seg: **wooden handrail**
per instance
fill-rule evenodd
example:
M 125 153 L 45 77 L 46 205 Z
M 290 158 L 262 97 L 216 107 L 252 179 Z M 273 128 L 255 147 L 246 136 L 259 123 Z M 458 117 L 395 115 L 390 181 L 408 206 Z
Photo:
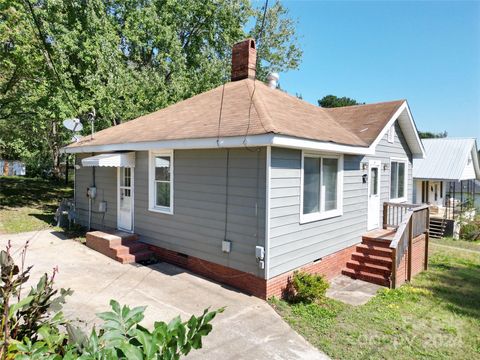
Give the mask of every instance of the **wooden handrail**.
M 423 210 L 429 206 L 427 205 L 411 204 L 403 203 L 383 202 L 383 229 L 391 228 L 395 229 L 398 228 L 409 210 L 416 212 Z
M 399 265 L 404 255 L 408 251 L 407 278 L 410 282 L 412 275 L 412 257 L 411 250 L 413 247 L 413 238 L 422 234 L 426 235 L 425 241 L 428 242 L 429 205 L 393 204 L 398 208 L 407 208 L 407 211 L 402 215 L 402 219 L 396 228 L 396 232 L 390 244 L 390 248 L 392 249 L 392 263 L 391 284 L 392 288 L 396 288 L 396 273 Z M 392 203 L 384 203 L 384 226 L 388 221 L 388 210 L 392 205 Z M 428 244 L 426 243 L 426 251 L 428 251 Z

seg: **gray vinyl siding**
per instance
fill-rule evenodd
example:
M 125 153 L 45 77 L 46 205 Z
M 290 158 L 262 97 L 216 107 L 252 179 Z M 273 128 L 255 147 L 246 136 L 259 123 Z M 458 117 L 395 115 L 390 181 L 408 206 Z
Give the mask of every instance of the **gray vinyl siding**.
M 148 210 L 148 152 L 137 152 L 135 172 L 135 199 L 134 230 L 144 242 L 178 252 L 264 277 L 264 270 L 259 269 L 255 256 L 255 245 L 265 245 L 265 196 L 266 192 L 265 169 L 265 148 L 258 151 L 243 149 L 231 149 L 229 160 L 228 202 L 226 203 L 227 149 L 214 149 L 210 150 L 175 150 L 174 155 L 174 215 L 153 212 Z M 226 238 L 232 242 L 231 253 L 223 253 L 221 247 L 226 227 Z
M 388 136 L 388 132 L 383 137 L 378 144 L 374 156 L 369 156 L 368 159 L 376 159 L 381 160 L 381 191 L 380 196 L 381 204 L 390 201 L 390 178 L 391 180 L 390 171 L 390 158 L 399 158 L 408 159 L 407 172 L 408 170 L 407 179 L 407 203 L 413 203 L 413 188 L 412 165 L 412 155 L 407 143 L 397 122 L 395 122 L 395 137 L 393 143 L 388 142 L 387 138 Z M 382 222 L 383 212 L 381 208 L 379 216 Z M 383 171 L 385 165 L 387 165 L 388 169 Z
M 344 155 L 343 190 L 343 215 L 303 224 L 300 223 L 301 162 L 302 151 L 298 150 L 278 148 L 272 148 L 271 159 L 270 218 L 269 274 L 270 278 L 294 269 L 360 242 L 362 234 L 367 231 L 368 211 L 368 183 L 363 183 L 362 176 L 368 173 L 362 169 L 362 163 L 372 159 L 381 160 L 381 203 L 390 200 L 390 157 L 408 158 L 408 185 L 407 193 L 408 201 L 412 200 L 413 183 L 412 176 L 412 158 L 410 150 L 397 123 L 394 144 L 387 142 L 387 134 L 383 137 L 377 146 L 376 155 L 366 157 L 362 156 Z M 377 216 L 382 217 L 382 205 Z M 383 170 L 386 164 L 388 168 Z
M 271 169 L 270 212 L 270 270 L 269 277 L 273 277 L 311 262 L 332 253 L 357 243 L 360 241 L 359 235 L 366 231 L 367 219 L 367 184 L 363 184 L 361 166 L 362 156 L 344 156 L 343 215 L 323 220 L 300 224 L 301 158 L 302 154 L 300 150 L 277 148 L 272 148 Z
M 117 227 L 117 168 L 111 167 L 95 167 L 95 184 L 97 188 L 97 196 L 92 202 L 92 222 L 91 227 L 95 229 L 113 229 Z M 88 226 L 88 198 L 86 195 L 88 187 L 93 185 L 93 167 L 83 167 L 75 170 L 75 185 L 76 213 L 77 215 L 76 222 L 84 226 Z M 98 208 L 101 201 L 107 201 L 107 211 L 103 213 L 98 212 Z M 90 154 L 78 154 L 76 157 L 76 164 L 81 166 L 81 159 L 92 155 Z

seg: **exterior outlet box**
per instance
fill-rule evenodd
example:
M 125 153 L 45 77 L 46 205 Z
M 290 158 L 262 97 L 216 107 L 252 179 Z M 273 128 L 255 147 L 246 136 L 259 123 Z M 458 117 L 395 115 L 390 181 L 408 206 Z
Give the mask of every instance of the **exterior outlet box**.
M 263 260 L 259 261 L 258 265 L 260 269 L 264 269 L 265 268 L 265 264 Z
M 107 202 L 105 201 L 101 201 L 99 204 L 99 206 L 98 211 L 104 213 L 107 211 Z
M 230 253 L 231 251 L 231 241 L 227 240 L 223 240 L 222 243 L 222 251 L 226 253 Z
M 88 188 L 87 189 L 87 197 L 90 197 L 91 199 L 95 199 L 97 191 L 97 188 L 95 187 L 90 187 Z
M 255 255 L 257 259 L 262 260 L 264 259 L 264 247 L 262 246 L 256 246 L 255 249 Z

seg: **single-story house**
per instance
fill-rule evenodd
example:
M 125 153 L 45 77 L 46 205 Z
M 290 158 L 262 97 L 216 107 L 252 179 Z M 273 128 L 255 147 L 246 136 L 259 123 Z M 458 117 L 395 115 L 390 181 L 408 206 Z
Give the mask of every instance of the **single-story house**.
M 25 163 L 22 162 L 17 160 L 4 160 L 0 159 L 0 176 L 25 176 L 26 174 L 26 168 Z
M 294 270 L 301 269 L 321 273 L 330 278 L 341 273 L 394 287 L 400 281 L 392 273 L 392 251 L 390 243 L 396 234 L 388 226 L 385 202 L 403 209 L 413 200 L 412 161 L 424 157 L 424 150 L 406 100 L 330 109 L 315 106 L 255 79 L 256 50 L 254 39 L 248 39 L 235 45 L 232 54 L 232 81 L 216 88 L 155 112 L 98 132 L 66 147 L 65 151 L 76 155 L 75 190 L 76 222 L 98 230 L 116 229 L 135 234 L 162 260 L 174 263 L 262 298 L 281 294 Z M 426 252 L 424 228 L 418 234 L 421 251 Z M 395 269 L 402 266 L 398 260 Z M 400 260 L 403 253 L 396 252 Z
M 437 138 L 422 140 L 425 150 L 425 159 L 414 159 L 413 167 L 414 189 L 414 202 L 418 204 L 426 204 L 431 205 L 431 236 L 440 237 L 445 235 L 454 236 L 455 221 L 458 216 L 467 212 L 473 216 L 472 208 L 475 209 L 475 194 L 476 180 L 480 180 L 480 171 L 477 145 L 475 138 Z

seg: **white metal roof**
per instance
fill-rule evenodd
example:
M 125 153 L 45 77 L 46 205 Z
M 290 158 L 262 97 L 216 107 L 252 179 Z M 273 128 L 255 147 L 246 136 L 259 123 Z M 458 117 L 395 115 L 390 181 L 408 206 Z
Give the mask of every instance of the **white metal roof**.
M 128 153 L 114 153 L 102 154 L 82 159 L 82 165 L 85 167 L 95 167 L 93 166 L 102 167 L 124 167 L 135 168 L 135 152 L 130 152 Z
M 473 179 L 480 179 L 479 159 L 477 151 L 476 140 L 472 138 L 442 138 L 438 139 L 422 139 L 426 155 L 424 159 L 414 159 L 413 164 L 413 177 L 417 179 L 431 179 L 455 181 Z M 469 167 L 472 171 L 468 171 Z

